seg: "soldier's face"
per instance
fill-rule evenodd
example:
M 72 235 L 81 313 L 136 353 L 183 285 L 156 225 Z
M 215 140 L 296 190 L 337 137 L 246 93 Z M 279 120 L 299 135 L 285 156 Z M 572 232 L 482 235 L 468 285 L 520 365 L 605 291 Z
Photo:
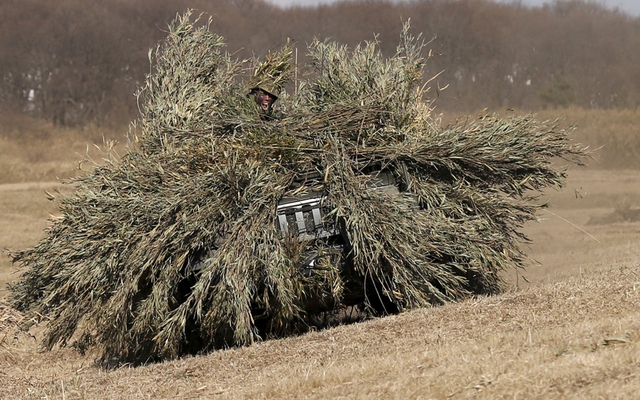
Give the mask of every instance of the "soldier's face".
M 269 95 L 269 94 L 262 91 L 258 91 L 256 94 L 256 101 L 263 111 L 265 112 L 269 111 L 269 110 L 274 102 L 275 101 L 273 97 Z

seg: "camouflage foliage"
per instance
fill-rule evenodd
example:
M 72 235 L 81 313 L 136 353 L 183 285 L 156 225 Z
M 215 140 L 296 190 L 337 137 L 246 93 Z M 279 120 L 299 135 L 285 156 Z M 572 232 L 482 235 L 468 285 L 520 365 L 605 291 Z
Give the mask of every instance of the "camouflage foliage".
M 70 182 L 76 192 L 59 200 L 61 216 L 54 218 L 45 238 L 32 248 L 12 253 L 13 261 L 25 269 L 21 279 L 11 287 L 11 304 L 20 310 L 49 319 L 44 347 L 73 342 L 82 350 L 96 347 L 103 360 L 142 362 L 176 357 L 189 352 L 251 343 L 267 336 L 287 335 L 306 329 L 315 313 L 357 305 L 366 313 L 374 313 L 370 297 L 363 296 L 368 283 L 400 311 L 458 300 L 474 294 L 498 293 L 502 287 L 501 270 L 524 267 L 526 258 L 517 245 L 526 239 L 519 230 L 526 221 L 537 219 L 537 191 L 550 186 L 562 186 L 566 172 L 551 162 L 560 159 L 579 163 L 584 151 L 570 142 L 569 133 L 554 123 L 536 121 L 532 116 L 499 118 L 489 116 L 441 127 L 432 119 L 422 79 L 424 42 L 410 34 L 406 23 L 395 57 L 383 58 L 374 40 L 352 49 L 334 42 L 314 40 L 307 49 L 312 60 L 295 91 L 283 92 L 272 118 L 262 118 L 261 111 L 246 94 L 253 81 L 242 78 L 243 63 L 225 51 L 223 39 L 186 13 L 170 25 L 167 39 L 149 53 L 153 69 L 139 95 L 141 113 L 130 134 L 130 151 Z M 344 225 L 351 247 L 346 270 L 340 268 L 330 247 L 320 241 L 301 243 L 284 235 L 275 224 L 276 207 L 283 196 L 291 196 L 313 190 L 325 192 L 331 210 L 325 222 Z M 370 177 L 361 172 L 363 165 L 381 164 L 402 182 L 401 194 L 395 196 L 367 189 Z M 290 44 L 257 64 L 283 88 L 291 77 Z M 323 177 L 320 187 L 291 187 L 295 176 L 312 169 Z M 312 274 L 302 272 L 297 266 L 311 246 L 319 251 L 318 265 Z

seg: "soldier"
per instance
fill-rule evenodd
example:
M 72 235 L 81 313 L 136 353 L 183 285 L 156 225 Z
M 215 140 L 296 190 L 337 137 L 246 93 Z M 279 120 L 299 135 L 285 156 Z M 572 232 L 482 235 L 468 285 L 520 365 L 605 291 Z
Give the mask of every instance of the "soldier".
M 271 115 L 273 105 L 278 98 L 276 95 L 260 86 L 254 86 L 247 95 L 248 96 L 254 95 L 256 104 L 261 108 L 262 112 L 266 115 Z
M 291 76 L 292 69 L 291 58 L 293 48 L 289 40 L 281 51 L 274 53 L 269 52 L 265 57 L 264 61 L 260 62 L 256 61 L 255 69 L 247 87 L 251 88 L 247 96 L 254 96 L 255 101 L 262 113 L 261 117 L 264 121 L 278 118 L 273 112 L 273 105 L 278 100 L 278 96 L 282 91 L 283 87 L 288 81 Z

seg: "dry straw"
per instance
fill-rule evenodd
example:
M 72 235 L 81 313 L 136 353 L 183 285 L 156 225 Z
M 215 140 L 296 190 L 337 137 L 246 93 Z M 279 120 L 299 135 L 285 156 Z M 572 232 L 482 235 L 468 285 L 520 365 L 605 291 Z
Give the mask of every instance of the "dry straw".
M 26 269 L 20 280 L 12 286 L 11 303 L 16 309 L 49 318 L 44 348 L 73 341 L 79 349 L 98 348 L 104 361 L 144 361 L 175 357 L 191 351 L 247 344 L 270 335 L 286 335 L 305 329 L 319 312 L 356 304 L 366 312 L 375 312 L 374 298 L 383 297 L 392 308 L 399 311 L 452 301 L 474 294 L 497 293 L 501 288 L 500 271 L 524 266 L 525 258 L 517 244 L 527 239 L 518 231 L 524 222 L 535 219 L 539 205 L 532 193 L 548 186 L 562 186 L 566 174 L 551 163 L 558 158 L 578 163 L 583 153 L 555 123 L 539 122 L 530 116 L 501 119 L 490 117 L 444 127 L 434 125 L 422 88 L 423 40 L 411 36 L 406 23 L 395 56 L 383 58 L 375 41 L 351 49 L 333 42 L 314 40 L 308 47 L 310 72 L 293 95 L 280 92 L 279 110 L 267 120 L 246 93 L 252 83 L 241 80 L 243 63 L 224 51 L 223 39 L 185 13 L 170 25 L 167 39 L 149 53 L 153 69 L 139 95 L 141 114 L 132 133 L 129 153 L 72 181 L 76 192 L 60 200 L 60 217 L 54 218 L 45 238 L 33 248 L 12 253 L 13 261 Z M 331 245 L 321 241 L 302 243 L 284 236 L 276 225 L 276 208 L 281 198 L 313 189 L 325 192 L 331 211 L 324 222 L 344 226 L 351 248 L 342 267 Z M 382 165 L 396 176 L 403 193 L 395 196 L 368 189 L 370 176 L 362 173 L 363 165 Z M 290 74 L 290 44 L 257 65 L 282 88 Z M 324 178 L 315 188 L 290 186 L 296 175 L 314 169 Z M 311 274 L 297 266 L 312 247 L 321 254 Z

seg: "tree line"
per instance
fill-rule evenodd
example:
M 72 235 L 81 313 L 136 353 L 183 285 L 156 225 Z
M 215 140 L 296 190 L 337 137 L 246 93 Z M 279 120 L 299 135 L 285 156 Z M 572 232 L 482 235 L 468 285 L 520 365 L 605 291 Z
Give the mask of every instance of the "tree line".
M 517 2 L 506 4 L 483 0 L 426 0 L 398 3 L 376 0 L 342 2 L 310 8 L 297 7 L 282 9 L 260 0 L 56 0 L 3 0 L 0 4 L 0 103 L 0 112 L 18 112 L 45 119 L 59 125 L 111 124 L 120 125 L 136 117 L 137 109 L 134 93 L 150 69 L 147 51 L 165 36 L 167 23 L 190 7 L 212 19 L 211 29 L 225 38 L 229 50 L 239 58 L 261 56 L 285 43 L 289 37 L 298 43 L 300 65 L 304 63 L 304 49 L 313 37 L 328 38 L 352 46 L 367 40 L 377 40 L 384 55 L 394 54 L 403 21 L 410 19 L 413 33 L 429 40 L 425 78 L 437 77 L 430 82 L 430 96 L 440 110 L 466 112 L 484 108 L 514 108 L 528 110 L 575 105 L 587 108 L 637 108 L 640 104 L 640 19 L 592 2 L 578 0 L 558 1 L 542 7 L 530 8 Z

